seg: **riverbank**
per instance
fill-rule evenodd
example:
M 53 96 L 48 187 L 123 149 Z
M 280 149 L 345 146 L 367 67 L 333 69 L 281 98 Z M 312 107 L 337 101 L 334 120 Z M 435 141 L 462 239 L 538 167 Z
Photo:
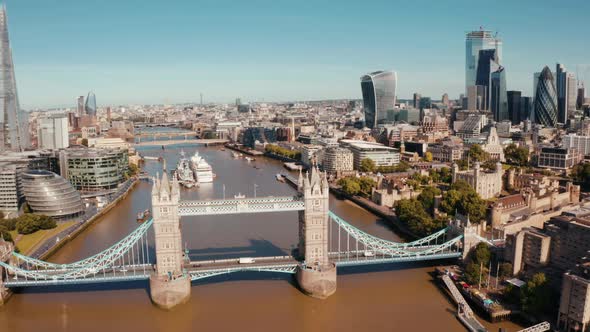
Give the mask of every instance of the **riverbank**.
M 229 149 L 240 152 L 246 154 L 254 156 L 262 156 L 263 154 L 262 152 L 255 150 L 249 150 L 239 146 L 235 144 L 226 143 L 224 146 Z
M 112 201 L 105 205 L 102 209 L 92 216 L 84 221 L 73 225 L 55 236 L 46 240 L 44 244 L 38 246 L 43 249 L 40 253 L 36 252 L 33 256 L 37 256 L 38 259 L 45 260 L 52 256 L 54 253 L 67 243 L 73 239 L 104 215 L 112 209 L 123 199 L 124 199 L 135 186 L 139 180 L 137 177 L 127 180 L 130 183 L 123 184 L 124 188 L 123 192 L 117 194 L 117 197 Z M 47 243 L 52 241 L 53 245 Z
M 337 186 L 330 184 L 330 191 L 340 198 L 346 199 L 351 201 L 370 212 L 386 220 L 394 229 L 394 231 L 400 234 L 405 238 L 411 240 L 419 239 L 419 236 L 415 234 L 401 222 L 395 213 L 388 207 L 378 205 L 366 198 L 347 194 Z

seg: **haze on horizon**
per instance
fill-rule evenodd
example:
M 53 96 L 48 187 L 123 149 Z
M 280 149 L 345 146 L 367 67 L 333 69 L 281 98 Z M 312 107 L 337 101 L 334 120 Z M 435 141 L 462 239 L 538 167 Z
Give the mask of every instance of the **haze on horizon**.
M 449 4 L 438 1 L 376 1 L 347 3 L 332 1 L 302 3 L 264 0 L 246 2 L 177 0 L 173 2 L 132 0 L 128 1 L 105 0 L 100 2 L 25 0 L 6 0 L 9 30 L 21 106 L 26 109 L 35 108 L 74 106 L 76 97 L 94 90 L 99 105 L 198 102 L 202 92 L 205 102 L 232 102 L 237 98 L 247 101 L 280 101 L 361 98 L 359 76 L 378 69 L 392 69 L 398 72 L 398 98 L 409 99 L 414 91 L 437 100 L 445 92 L 455 99 L 464 90 L 465 32 L 483 27 L 498 32 L 503 41 L 503 64 L 507 71 L 508 90 L 520 90 L 531 96 L 533 74 L 547 65 L 554 70 L 556 61 L 563 63 L 569 71 L 588 82 L 590 74 L 588 31 L 584 29 L 584 14 L 590 10 L 590 2 L 573 0 L 541 5 L 533 0 L 514 2 L 504 0 L 491 4 L 460 0 Z

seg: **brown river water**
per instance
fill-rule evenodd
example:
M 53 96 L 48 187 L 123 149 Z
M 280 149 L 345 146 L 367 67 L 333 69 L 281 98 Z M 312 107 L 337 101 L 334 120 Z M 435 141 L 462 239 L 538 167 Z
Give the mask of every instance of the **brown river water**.
M 193 283 L 191 301 L 170 311 L 161 310 L 150 304 L 148 282 L 23 289 L 14 294 L 7 304 L 0 308 L 0 331 L 270 331 L 466 331 L 454 315 L 456 308 L 434 283 L 430 274 L 437 262 L 395 264 L 339 269 L 337 292 L 326 300 L 313 299 L 300 292 L 290 275 L 266 273 L 242 273 L 220 276 Z M 183 236 L 192 260 L 218 258 L 287 255 L 297 244 L 297 212 L 203 217 L 186 217 L 182 218 Z M 228 199 L 239 193 L 253 197 L 255 183 L 258 196 L 292 195 L 295 190 L 288 185 L 275 180 L 275 173 L 286 173 L 280 162 L 260 157 L 250 164 L 245 159 L 233 159 L 229 150 L 222 151 L 217 147 L 184 146 L 188 158 L 198 149 L 212 165 L 217 176 L 214 183 L 191 189 L 181 189 L 181 198 L 190 199 L 222 198 L 224 186 Z M 149 207 L 151 184 L 141 181 L 120 204 L 51 257 L 50 261 L 63 263 L 75 261 L 104 250 L 125 236 L 136 227 L 136 213 Z M 385 239 L 399 241 L 399 237 L 380 218 L 349 202 L 331 197 L 330 209 L 362 230 Z M 143 155 L 164 155 L 169 169 L 174 168 L 179 157 L 180 148 L 154 148 L 141 149 Z M 511 322 L 484 323 L 493 332 L 504 326 L 510 332 L 521 328 Z M 149 160 L 143 168 L 152 174 L 162 171 L 162 163 Z

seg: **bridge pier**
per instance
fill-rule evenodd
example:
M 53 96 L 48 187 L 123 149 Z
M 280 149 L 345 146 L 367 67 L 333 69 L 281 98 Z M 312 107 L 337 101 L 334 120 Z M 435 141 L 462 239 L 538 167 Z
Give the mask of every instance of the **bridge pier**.
M 296 279 L 300 288 L 305 294 L 318 299 L 325 299 L 335 293 L 337 284 L 337 271 L 335 263 L 332 263 L 320 268 L 307 267 L 301 264 L 297 267 L 296 274 Z
M 186 303 L 189 299 L 191 294 L 191 284 L 190 275 L 186 274 L 182 274 L 176 277 L 168 278 L 170 277 L 158 275 L 155 273 L 150 276 L 149 282 L 150 284 L 150 294 L 152 302 L 157 306 L 163 309 L 169 310 L 178 305 Z

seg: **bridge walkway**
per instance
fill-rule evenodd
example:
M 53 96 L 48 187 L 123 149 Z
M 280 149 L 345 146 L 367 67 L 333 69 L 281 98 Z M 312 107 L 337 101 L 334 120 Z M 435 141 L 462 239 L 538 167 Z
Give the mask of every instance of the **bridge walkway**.
M 459 310 L 458 311 L 457 316 L 462 323 L 467 327 L 467 329 L 473 332 L 484 332 L 488 330 L 476 319 L 472 310 L 449 276 L 445 274 L 442 277 L 443 282 L 445 283 L 455 301 L 458 305 Z

